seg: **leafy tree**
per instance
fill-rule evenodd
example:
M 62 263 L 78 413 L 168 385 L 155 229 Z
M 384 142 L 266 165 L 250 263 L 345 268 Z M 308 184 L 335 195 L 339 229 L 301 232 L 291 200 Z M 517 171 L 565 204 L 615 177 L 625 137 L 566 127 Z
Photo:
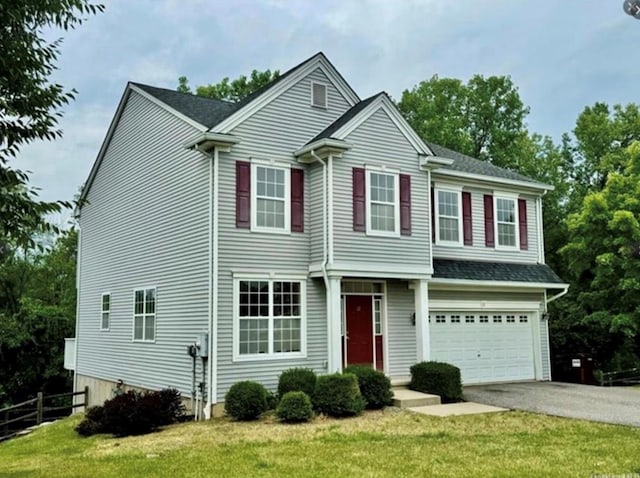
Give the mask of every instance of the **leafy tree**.
M 561 252 L 566 258 L 577 289 L 574 317 L 579 325 L 588 331 L 586 343 L 597 352 L 604 367 L 617 369 L 640 365 L 640 303 L 640 142 L 635 142 L 616 155 L 618 171 L 613 170 L 606 175 L 606 181 L 602 190 L 593 190 L 585 196 L 581 209 L 568 217 L 568 242 Z
M 269 83 L 276 79 L 280 76 L 279 70 L 271 71 L 272 70 L 259 71 L 254 69 L 249 78 L 243 75 L 236 79 L 231 80 L 227 77 L 223 78 L 219 83 L 199 86 L 196 87 L 195 95 L 234 102 L 238 102 Z M 179 84 L 176 91 L 186 93 L 192 93 L 186 76 L 181 76 L 178 80 Z
M 491 162 L 499 166 L 515 169 L 518 155 L 518 142 L 527 134 L 524 121 L 529 111 L 520 98 L 517 88 L 509 77 L 475 75 L 465 84 L 458 79 L 440 78 L 436 75 L 429 79 L 420 83 L 411 90 L 405 90 L 398 105 L 399 109 L 418 134 L 425 139 L 474 157 Z
M 36 190 L 28 185 L 28 173 L 9 166 L 9 161 L 18 155 L 22 146 L 37 140 L 54 140 L 63 134 L 58 127 L 58 121 L 62 114 L 61 109 L 74 98 L 75 90 L 67 91 L 62 85 L 48 81 L 60 52 L 61 37 L 51 42 L 45 39 L 44 30 L 49 29 L 68 31 L 81 24 L 86 16 L 100 12 L 105 8 L 101 5 L 94 5 L 85 0 L 22 0 L 18 1 L 2 1 L 0 5 L 0 75 L 0 234 L 0 248 L 6 248 L 11 243 L 29 247 L 35 245 L 31 235 L 36 229 L 55 230 L 55 226 L 48 223 L 45 218 L 47 214 L 58 211 L 71 205 L 65 201 L 47 202 L 38 200 Z
M 70 376 L 63 368 L 63 356 L 64 338 L 74 335 L 76 297 L 75 292 L 75 281 L 77 242 L 77 234 L 74 229 L 59 236 L 52 250 L 32 256 L 18 249 L 9 254 L 5 254 L 0 263 L 0 407 L 5 403 L 14 403 L 30 398 L 39 390 L 51 393 L 68 391 L 70 387 Z

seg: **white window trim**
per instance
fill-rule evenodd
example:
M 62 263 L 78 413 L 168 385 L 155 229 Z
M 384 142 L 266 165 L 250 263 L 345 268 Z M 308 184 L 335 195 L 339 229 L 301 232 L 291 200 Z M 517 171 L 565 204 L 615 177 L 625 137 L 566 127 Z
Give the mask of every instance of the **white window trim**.
M 516 251 L 520 250 L 519 223 L 518 201 L 519 197 L 517 194 L 505 193 L 494 193 L 493 197 L 494 219 L 494 226 L 495 250 Z M 515 245 L 513 246 L 505 245 L 501 245 L 499 241 L 498 226 L 498 212 L 497 203 L 498 199 L 513 201 L 514 205 Z
M 276 278 L 273 274 L 259 274 L 252 273 L 248 274 L 234 274 L 233 283 L 233 362 L 273 361 L 306 358 L 307 356 L 307 331 L 306 290 L 307 286 L 306 282 L 306 278 L 302 278 L 299 274 L 294 274 L 287 276 L 278 274 Z M 239 341 L 240 337 L 239 328 L 240 317 L 239 312 L 239 282 L 248 280 L 253 281 L 269 281 L 269 353 L 265 354 L 240 354 L 240 345 Z M 295 352 L 277 353 L 273 352 L 273 318 L 272 285 L 274 281 L 288 281 L 300 283 L 300 309 L 301 313 L 300 318 L 301 322 L 300 329 L 300 352 Z
M 324 110 L 328 110 L 328 95 L 329 85 L 324 82 L 311 80 L 310 85 L 310 105 L 314 108 L 316 108 Z M 314 104 L 313 98 L 314 98 L 313 92 L 314 90 L 314 85 L 321 85 L 325 87 L 325 93 L 324 106 Z
M 290 191 L 291 183 L 291 168 L 287 165 L 283 165 L 274 161 L 264 161 L 252 159 L 251 164 L 251 232 L 262 232 L 278 234 L 290 234 L 291 202 Z M 284 209 L 284 228 L 274 228 L 257 226 L 257 167 L 262 167 L 283 170 L 285 174 Z
M 462 205 L 462 188 L 437 186 L 434 187 L 434 199 L 435 203 L 434 207 L 435 217 L 435 233 L 436 245 L 451 247 L 463 247 L 463 228 Z M 453 193 L 457 195 L 458 211 L 458 241 L 449 241 L 440 239 L 440 224 L 439 201 L 439 191 Z
M 139 343 L 155 343 L 157 335 L 157 327 L 158 299 L 157 290 L 156 286 L 146 286 L 144 287 L 140 287 L 134 288 L 133 292 L 132 323 L 132 342 Z M 142 313 L 143 319 L 143 339 L 135 339 L 135 316 L 141 314 L 136 314 L 135 309 L 135 296 L 137 291 L 143 291 L 145 294 L 145 309 L 146 307 L 146 291 L 150 289 L 154 290 L 155 305 L 154 310 L 156 311 L 152 314 L 148 313 Z M 146 327 L 146 317 L 153 315 L 154 319 L 154 337 L 152 340 L 144 339 Z
M 101 294 L 100 305 L 100 324 L 99 326 L 101 331 L 109 331 L 111 322 L 111 292 L 106 292 Z M 104 304 L 103 301 L 105 296 L 109 296 L 109 309 L 105 311 L 103 308 Z M 103 327 L 103 316 L 104 312 L 108 314 L 108 327 Z
M 376 167 L 367 166 L 366 169 L 365 193 L 366 197 L 366 235 L 386 237 L 400 237 L 400 202 L 399 179 L 399 174 L 396 170 L 392 170 L 381 167 L 380 168 Z M 388 175 L 394 177 L 394 231 L 379 231 L 371 228 L 372 221 L 371 192 L 371 173 Z

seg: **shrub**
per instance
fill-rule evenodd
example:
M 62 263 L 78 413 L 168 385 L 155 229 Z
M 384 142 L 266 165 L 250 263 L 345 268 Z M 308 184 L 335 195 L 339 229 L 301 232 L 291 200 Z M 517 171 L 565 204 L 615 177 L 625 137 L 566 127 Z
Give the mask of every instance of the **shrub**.
M 76 427 L 76 431 L 83 436 L 88 436 L 98 433 L 109 433 L 120 437 L 124 436 L 145 434 L 157 430 L 159 427 L 180 421 L 184 415 L 184 408 L 179 391 L 173 389 L 167 389 L 155 392 L 145 392 L 129 391 L 106 401 L 102 407 L 92 407 L 87 410 L 84 420 Z
M 318 377 L 313 399 L 314 406 L 319 412 L 336 417 L 341 417 L 358 415 L 363 411 L 365 403 L 358 386 L 357 377 L 352 374 L 337 374 L 326 375 Z
M 409 388 L 417 391 L 439 395 L 444 403 L 458 402 L 462 400 L 462 389 L 460 369 L 448 363 L 434 362 L 421 362 L 414 365 L 410 368 L 411 378 Z
M 305 392 L 299 391 L 291 391 L 284 394 L 279 403 L 276 410 L 276 415 L 282 422 L 289 423 L 299 423 L 309 421 L 313 415 L 312 405 L 309 397 Z
M 263 385 L 252 381 L 243 381 L 235 384 L 230 388 L 225 397 L 225 411 L 231 416 L 236 419 L 245 421 L 257 419 L 261 414 L 267 410 L 267 391 Z
M 366 402 L 366 408 L 371 409 L 377 409 L 382 408 L 392 403 L 393 393 L 391 387 L 391 383 L 388 377 L 383 373 L 368 366 L 361 366 L 356 365 L 345 368 L 344 373 L 350 373 L 356 376 L 361 394 Z
M 268 389 L 266 397 L 267 405 L 267 410 L 274 410 L 277 408 L 278 402 L 278 398 L 276 394 L 269 390 Z
M 313 370 L 304 368 L 293 368 L 286 370 L 280 375 L 278 383 L 278 395 L 281 399 L 287 392 L 294 391 L 301 391 L 305 393 L 310 397 L 313 395 L 317 380 L 317 376 Z

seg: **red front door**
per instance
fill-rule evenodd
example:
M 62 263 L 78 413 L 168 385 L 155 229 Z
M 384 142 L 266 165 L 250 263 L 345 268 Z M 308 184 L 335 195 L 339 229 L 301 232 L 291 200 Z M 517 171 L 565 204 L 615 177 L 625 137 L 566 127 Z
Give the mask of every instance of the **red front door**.
M 372 296 L 346 296 L 346 311 L 347 353 L 346 359 L 347 365 L 362 364 L 373 364 L 373 343 Z

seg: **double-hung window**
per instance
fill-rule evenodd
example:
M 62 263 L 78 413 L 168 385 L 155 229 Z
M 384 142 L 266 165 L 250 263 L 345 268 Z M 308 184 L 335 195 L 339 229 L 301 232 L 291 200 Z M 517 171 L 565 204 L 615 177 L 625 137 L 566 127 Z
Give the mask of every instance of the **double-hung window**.
M 156 312 L 156 288 L 144 288 L 134 290 L 134 333 L 133 335 L 134 341 L 155 341 Z
M 437 211 L 436 218 L 436 243 L 442 245 L 461 246 L 463 233 L 461 190 L 442 188 L 436 187 L 434 196 L 436 200 L 435 209 Z
M 234 280 L 235 294 L 236 326 L 235 359 L 300 357 L 305 354 L 305 280 L 254 278 L 238 278 Z
M 290 232 L 290 169 L 258 163 L 252 163 L 252 203 L 252 229 L 271 232 Z
M 495 207 L 495 229 L 497 241 L 496 248 L 511 249 L 517 249 L 519 244 L 518 218 L 517 197 L 494 195 Z
M 110 326 L 110 293 L 103 293 L 101 297 L 101 321 L 100 330 L 109 330 Z
M 398 174 L 390 173 L 380 170 L 367 170 L 367 210 L 369 216 L 367 222 L 367 233 L 373 235 L 399 236 L 399 179 Z

